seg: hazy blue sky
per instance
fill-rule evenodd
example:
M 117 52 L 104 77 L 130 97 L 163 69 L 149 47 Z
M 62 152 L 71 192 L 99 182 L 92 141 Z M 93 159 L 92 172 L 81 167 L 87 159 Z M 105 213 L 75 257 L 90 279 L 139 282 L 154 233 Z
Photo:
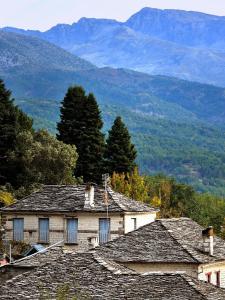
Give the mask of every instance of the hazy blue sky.
M 198 11 L 225 16 L 225 0 L 0 0 L 1 7 L 0 14 L 0 27 L 7 26 L 13 26 L 23 28 L 28 28 L 44 30 L 58 23 L 68 23 L 70 24 L 82 17 L 111 18 L 119 20 L 126 20 L 131 15 L 146 6 L 158 8 L 172 8 Z

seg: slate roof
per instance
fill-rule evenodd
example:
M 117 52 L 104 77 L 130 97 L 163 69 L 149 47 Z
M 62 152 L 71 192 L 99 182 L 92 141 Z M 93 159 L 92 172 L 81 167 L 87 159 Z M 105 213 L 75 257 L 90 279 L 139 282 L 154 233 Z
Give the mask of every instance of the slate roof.
M 107 208 L 105 201 L 105 193 L 103 188 L 96 186 L 94 196 L 94 206 L 85 206 L 85 185 L 71 185 L 67 186 L 63 185 L 48 185 L 43 187 L 39 192 L 35 192 L 12 205 L 1 209 L 0 211 L 5 212 L 17 211 L 24 212 L 35 212 L 39 211 L 46 212 L 77 212 L 81 211 L 94 212 L 105 212 Z M 128 198 L 120 194 L 115 192 L 108 188 L 108 208 L 109 212 L 153 212 L 158 210 L 149 206 Z
M 63 253 L 63 251 L 62 247 L 55 247 L 45 250 L 43 250 L 34 254 L 15 261 L 10 264 L 11 266 L 30 267 L 37 267 L 42 266 L 52 261 L 56 261 Z
M 96 248 L 99 254 L 101 254 L 118 262 L 132 262 L 167 263 L 204 263 L 225 260 L 225 241 L 217 237 L 214 237 L 214 256 L 211 256 L 203 251 L 203 246 L 202 233 L 203 227 L 192 220 L 188 218 L 180 218 L 178 219 L 162 219 L 146 225 L 134 231 L 124 235 L 116 239 Z
M 173 300 L 188 300 L 192 299 L 199 300 L 224 300 L 225 295 L 225 291 L 209 284 L 199 281 L 183 274 L 155 274 L 141 275 L 115 264 L 113 265 L 103 260 L 94 253 L 75 253 L 65 254 L 59 257 L 57 262 L 52 262 L 26 273 L 19 275 L 8 281 L 1 287 L 0 299 L 4 300 L 17 299 L 56 299 L 57 290 L 64 289 L 64 299 L 73 299 L 74 295 L 78 299 L 111 300 L 128 299 Z

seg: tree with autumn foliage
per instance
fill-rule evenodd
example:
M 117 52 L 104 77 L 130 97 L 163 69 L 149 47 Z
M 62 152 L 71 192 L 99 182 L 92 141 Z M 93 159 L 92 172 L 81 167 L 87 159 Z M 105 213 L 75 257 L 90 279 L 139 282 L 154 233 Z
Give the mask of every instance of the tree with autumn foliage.
M 0 187 L 0 207 L 3 206 L 5 206 L 10 205 L 14 203 L 14 198 L 12 194 L 12 193 L 9 192 L 5 189 L 7 188 Z
M 114 172 L 111 179 L 111 185 L 113 189 L 126 195 L 126 196 L 142 202 L 149 202 L 149 198 L 148 193 L 147 186 L 145 183 L 144 177 L 140 175 L 137 167 L 135 167 L 133 171 L 130 173 L 123 173 L 121 174 Z

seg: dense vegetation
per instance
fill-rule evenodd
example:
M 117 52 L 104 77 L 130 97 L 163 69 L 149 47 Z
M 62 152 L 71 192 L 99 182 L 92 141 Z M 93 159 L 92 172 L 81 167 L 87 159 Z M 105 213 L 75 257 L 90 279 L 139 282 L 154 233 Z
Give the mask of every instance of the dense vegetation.
M 110 128 L 116 116 L 121 115 L 128 128 L 138 152 L 137 160 L 141 173 L 148 174 L 153 174 L 161 172 L 174 177 L 180 181 L 186 183 L 193 185 L 196 190 L 203 192 L 209 192 L 220 195 L 225 196 L 225 156 L 224 152 L 225 146 L 225 135 L 223 130 L 200 124 L 184 124 L 146 115 L 123 107 L 107 105 L 101 105 L 102 114 L 105 126 L 104 129 L 105 134 Z M 59 104 L 55 101 L 17 100 L 18 105 L 34 117 L 34 123 L 37 128 L 43 127 L 49 129 L 52 133 L 56 133 L 56 124 L 59 119 Z
M 24 196 L 33 190 L 41 184 L 71 184 L 76 182 L 76 177 L 85 182 L 93 182 L 100 183 L 102 180 L 102 174 L 110 168 L 111 174 L 118 169 L 117 167 L 121 162 L 122 171 L 129 172 L 133 171 L 136 154 L 134 147 L 130 142 L 130 134 L 119 116 L 115 119 L 115 125 L 110 132 L 110 138 L 105 142 L 104 134 L 101 131 L 103 124 L 100 111 L 96 100 L 93 94 L 86 95 L 85 90 L 79 86 L 70 87 L 67 92 L 62 102 L 61 113 L 61 118 L 58 124 L 58 130 L 57 139 L 44 130 L 35 131 L 32 126 L 32 120 L 21 110 L 16 106 L 11 98 L 11 92 L 5 88 L 3 81 L 0 81 L 0 106 L 1 110 L 0 119 L 0 156 L 1 160 L 0 171 L 0 186 L 7 190 L 14 191 L 17 197 Z M 118 146 L 118 139 L 120 139 L 119 144 L 119 149 L 123 155 L 119 157 L 110 155 L 110 147 L 114 151 Z M 7 203 L 6 199 L 7 195 L 3 193 L 1 202 Z M 117 138 L 115 138 L 115 131 L 119 127 L 117 134 Z
M 65 184 L 74 183 L 73 171 L 75 167 L 77 158 L 77 154 L 75 146 L 67 145 L 59 141 L 53 136 L 51 136 L 48 132 L 43 130 L 35 131 L 32 126 L 32 120 L 13 103 L 10 91 L 5 88 L 4 83 L 0 80 L 0 157 L 1 161 L 0 166 L 0 185 L 1 187 L 0 202 L 7 204 L 12 200 L 6 191 L 13 191 L 18 196 L 24 196 L 35 188 L 35 186 L 42 184 Z
M 132 172 L 127 174 L 123 173 L 122 174 L 114 173 L 111 180 L 112 187 L 119 192 L 121 192 L 128 196 L 133 198 L 159 208 L 158 217 L 162 218 L 183 217 L 187 217 L 191 218 L 200 224 L 205 227 L 209 226 L 213 226 L 216 232 L 220 235 L 225 238 L 225 197 L 224 199 L 208 194 L 202 194 L 198 193 L 189 185 L 179 183 L 172 178 L 163 175 L 147 176 L 141 176 L 137 168 Z

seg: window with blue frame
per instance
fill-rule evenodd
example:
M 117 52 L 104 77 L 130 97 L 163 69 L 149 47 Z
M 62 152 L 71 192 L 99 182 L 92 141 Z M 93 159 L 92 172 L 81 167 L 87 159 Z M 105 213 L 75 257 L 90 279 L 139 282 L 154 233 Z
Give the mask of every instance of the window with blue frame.
M 67 243 L 74 244 L 76 244 L 78 241 L 78 219 L 70 218 L 72 219 L 67 219 Z
M 102 244 L 108 242 L 110 239 L 110 219 L 108 218 L 100 218 L 99 221 L 99 243 Z
M 39 221 L 39 242 L 42 243 L 48 243 L 49 241 L 49 218 L 40 218 Z
M 13 240 L 16 241 L 23 241 L 24 239 L 24 219 L 22 218 L 14 218 L 13 221 Z

